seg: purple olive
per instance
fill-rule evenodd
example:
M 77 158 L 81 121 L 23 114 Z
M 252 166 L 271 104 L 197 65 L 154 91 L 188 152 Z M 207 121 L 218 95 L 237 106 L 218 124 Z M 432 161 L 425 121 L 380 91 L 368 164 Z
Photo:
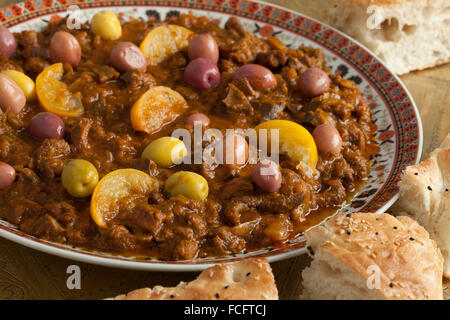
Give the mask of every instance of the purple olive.
M 124 72 L 131 70 L 137 69 L 145 72 L 147 66 L 147 62 L 145 57 L 141 50 L 134 44 L 130 42 L 121 42 L 111 51 L 110 58 L 112 65 L 118 70 Z
M 31 119 L 29 124 L 28 129 L 29 134 L 38 139 L 48 139 L 53 138 L 58 139 L 63 137 L 65 133 L 65 127 L 64 123 L 60 117 L 52 113 L 48 112 L 41 112 L 36 115 Z
M 247 78 L 253 88 L 258 91 L 265 91 L 269 89 L 273 88 L 277 86 L 277 81 L 273 73 L 268 69 L 260 65 L 256 64 L 248 64 L 242 66 L 238 68 L 234 75 L 233 80 L 238 80 L 242 78 Z
M 207 59 L 202 58 L 198 58 L 191 61 L 186 68 L 184 74 L 184 81 L 194 88 L 201 89 L 209 89 L 217 87 L 220 82 L 220 71 L 215 63 Z
M 328 124 L 321 124 L 314 129 L 312 135 L 315 141 L 318 151 L 324 153 L 339 153 L 342 147 L 343 142 L 338 130 L 334 127 Z
M 261 160 L 253 167 L 251 175 L 253 180 L 258 187 L 262 190 L 266 192 L 276 192 L 280 189 L 282 180 L 282 176 L 278 165 L 274 161 L 267 159 L 263 159 L 265 160 Z
M 15 169 L 13 167 L 6 163 L 2 162 L 0 162 L 0 190 L 9 186 L 14 182 L 16 175 Z
M 26 98 L 21 88 L 8 76 L 4 74 L 0 74 L 0 106 L 1 110 L 6 111 L 9 107 L 14 114 L 19 114 L 22 109 L 26 103 Z
M 205 127 L 209 126 L 210 122 L 210 120 L 208 116 L 202 113 L 192 113 L 186 120 L 186 124 L 194 126 L 195 123 L 199 123 L 203 126 Z
M 322 70 L 318 68 L 310 68 L 303 72 L 300 76 L 298 83 L 298 88 L 303 95 L 309 98 L 312 98 L 320 95 L 329 90 L 330 88 L 331 81 L 327 73 Z
M 5 57 L 9 57 L 13 55 L 16 49 L 16 41 L 14 36 L 9 30 L 9 29 L 2 25 L 0 25 L 0 54 L 7 56 Z
M 52 37 L 50 43 L 50 57 L 53 62 L 59 62 L 71 64 L 73 66 L 78 65 L 81 59 L 81 54 L 82 54 L 80 45 L 77 39 L 71 34 L 67 32 L 61 31 L 57 31 Z
M 192 39 L 188 47 L 188 55 L 190 60 L 194 60 L 198 58 L 204 58 L 210 60 L 215 63 L 217 63 L 219 59 L 219 48 L 214 38 L 208 33 L 198 35 Z

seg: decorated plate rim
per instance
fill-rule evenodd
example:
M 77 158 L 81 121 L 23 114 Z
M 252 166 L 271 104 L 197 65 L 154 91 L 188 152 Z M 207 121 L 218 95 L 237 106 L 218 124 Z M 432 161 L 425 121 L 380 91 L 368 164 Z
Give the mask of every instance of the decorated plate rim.
M 245 14 L 245 9 L 238 8 L 231 12 L 219 10 L 218 5 L 234 1 L 236 8 L 242 3 L 255 4 L 285 12 L 303 21 L 309 21 L 336 34 L 349 43 L 353 43 L 357 49 L 364 51 L 393 78 L 392 82 L 399 85 L 401 93 L 405 95 L 415 116 L 417 132 L 415 160 L 408 164 L 418 163 L 422 152 L 423 142 L 423 130 L 419 112 L 411 95 L 406 87 L 394 72 L 389 69 L 375 54 L 357 41 L 326 24 L 299 12 L 277 5 L 257 0 L 212 0 L 207 2 L 200 0 L 190 0 L 155 1 L 149 0 L 120 2 L 122 1 L 88 0 L 60 0 L 61 4 L 57 7 L 52 7 L 53 1 L 34 0 L 19 3 L 0 10 L 0 20 L 9 26 L 14 18 L 14 10 L 29 7 L 33 8 L 33 4 L 40 3 L 43 8 L 25 13 L 14 26 L 38 18 L 61 12 L 65 8 L 71 5 L 81 5 L 83 10 L 89 10 L 110 7 L 118 8 L 122 7 L 133 8 L 139 7 L 184 9 L 230 15 L 237 15 L 243 18 L 266 23 L 296 34 L 296 36 L 317 43 L 316 39 L 310 38 L 286 27 L 250 13 Z M 266 257 L 270 263 L 306 253 L 304 241 L 284 247 L 279 253 L 277 248 L 262 253 L 257 251 L 241 254 L 237 256 L 228 256 L 221 258 L 204 258 L 192 261 L 166 261 L 128 257 L 95 251 L 90 249 L 86 250 L 37 238 L 21 231 L 12 225 L 8 226 L 0 222 L 0 236 L 7 239 L 30 248 L 65 258 L 83 262 L 118 268 L 155 271 L 199 271 L 221 262 L 229 262 L 254 257 Z M 395 128 L 396 121 L 392 114 L 392 106 L 386 101 L 386 97 L 360 69 L 340 53 L 336 47 L 328 47 L 322 43 L 318 43 L 322 48 L 333 53 L 349 64 L 370 83 L 385 104 L 391 116 Z M 398 198 L 398 192 L 392 195 L 380 205 L 372 211 L 377 213 L 386 211 Z M 375 196 L 389 186 L 387 179 L 382 186 L 376 191 Z M 397 164 L 398 160 L 395 155 L 388 178 L 394 171 L 393 167 Z M 4 13 L 8 10 L 13 13 L 13 17 L 7 18 Z M 202 5 L 207 7 L 200 9 Z M 50 12 L 44 12 L 53 8 Z M 283 20 L 281 24 L 287 23 Z

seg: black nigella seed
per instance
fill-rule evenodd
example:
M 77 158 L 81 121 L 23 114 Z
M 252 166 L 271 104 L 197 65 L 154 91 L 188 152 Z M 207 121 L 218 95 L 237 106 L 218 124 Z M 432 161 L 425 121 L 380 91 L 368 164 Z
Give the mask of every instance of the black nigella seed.
M 174 297 L 174 295 L 170 295 L 170 298 L 173 299 Z
M 428 188 L 428 190 L 432 191 L 432 190 L 431 186 L 426 187 Z
M 393 229 L 397 230 L 399 228 L 396 226 L 394 226 Z
M 248 276 L 246 277 L 250 276 L 251 273 L 249 271 L 246 276 Z
M 228 289 L 229 287 L 229 285 L 226 285 L 224 288 L 224 289 Z
M 215 296 L 218 300 L 220 296 L 219 297 L 219 293 L 215 293 L 217 294 Z
M 394 284 L 391 282 L 389 285 L 390 288 L 393 288 Z
M 448 189 L 446 187 L 445 192 L 448 192 Z
M 379 235 L 379 232 L 374 233 L 377 235 Z
M 412 237 L 410 237 L 409 240 L 413 241 L 416 240 Z
M 346 231 L 347 235 L 350 235 L 351 233 L 352 232 L 348 230 Z
M 414 175 L 418 175 L 418 172 L 415 172 Z
M 348 218 L 352 217 L 351 216 L 351 213 L 349 213 L 345 216 Z

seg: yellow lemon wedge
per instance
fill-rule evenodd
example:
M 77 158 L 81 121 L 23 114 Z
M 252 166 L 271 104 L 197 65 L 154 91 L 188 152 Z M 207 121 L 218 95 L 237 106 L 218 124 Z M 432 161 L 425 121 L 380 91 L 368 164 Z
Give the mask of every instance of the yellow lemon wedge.
M 81 116 L 84 112 L 84 108 L 82 104 L 80 94 L 73 94 L 68 88 L 67 84 L 61 81 L 63 74 L 63 67 L 62 63 L 56 63 L 43 70 L 38 76 L 36 80 L 36 91 L 38 99 L 41 105 L 45 110 L 56 114 L 60 116 L 77 117 Z
M 188 107 L 187 103 L 181 94 L 165 86 L 159 86 L 151 88 L 142 95 L 134 104 L 131 110 L 131 121 L 133 129 L 137 131 L 142 131 L 150 134 L 159 130 L 162 126 L 171 122 L 180 116 L 184 110 Z
M 22 90 L 23 91 L 27 101 L 31 101 L 35 99 L 36 94 L 35 89 L 35 84 L 33 80 L 25 74 L 21 72 L 14 70 L 6 70 L 1 72 L 2 73 L 10 77 Z
M 270 120 L 272 121 L 267 121 L 260 124 L 254 128 L 258 131 L 262 129 L 267 129 L 267 146 L 271 145 L 272 134 L 271 129 L 278 129 L 279 145 L 279 152 L 287 154 L 292 159 L 298 162 L 297 168 L 301 168 L 306 173 L 310 175 L 315 172 L 315 168 L 318 158 L 318 153 L 314 139 L 307 129 L 300 125 L 292 121 L 286 120 Z
M 162 25 L 151 30 L 140 45 L 140 48 L 150 65 L 155 65 L 161 62 L 174 53 L 183 50 L 187 48 L 191 39 L 193 38 L 194 34 L 191 30 L 185 28 L 177 25 Z
M 157 180 L 151 177 L 146 173 L 142 171 L 134 169 L 118 169 L 107 174 L 99 181 L 94 190 L 91 200 L 90 210 L 91 216 L 95 223 L 100 227 L 107 227 L 109 221 L 113 219 L 120 209 L 120 203 L 121 199 L 131 196 L 136 197 L 145 197 L 159 188 L 159 184 Z

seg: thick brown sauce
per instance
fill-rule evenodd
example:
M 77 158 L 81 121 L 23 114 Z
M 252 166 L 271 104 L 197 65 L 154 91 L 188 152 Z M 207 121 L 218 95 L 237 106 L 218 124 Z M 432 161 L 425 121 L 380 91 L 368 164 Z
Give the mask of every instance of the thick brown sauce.
M 273 39 L 258 39 L 232 22 L 225 31 L 205 18 L 182 15 L 166 22 L 181 25 L 197 33 L 209 32 L 217 39 L 220 49 L 221 84 L 215 89 L 203 91 L 191 89 L 183 80 L 183 71 L 188 61 L 186 52 L 176 53 L 161 64 L 149 68 L 145 74 L 136 71 L 117 75 L 109 66 L 109 53 L 118 41 L 107 41 L 94 36 L 87 24 L 80 30 L 72 31 L 82 46 L 83 54 L 81 63 L 75 68 L 65 67 L 64 80 L 73 92 L 80 92 L 85 110 L 83 118 L 64 118 L 67 134 L 61 141 L 36 141 L 25 130 L 31 117 L 42 110 L 37 102 L 29 103 L 18 116 L 8 113 L 1 114 L 0 134 L 0 160 L 15 166 L 18 178 L 12 186 L 0 192 L 0 216 L 30 234 L 53 241 L 126 255 L 173 260 L 234 254 L 269 246 L 282 244 L 335 212 L 358 190 L 368 176 L 371 156 L 376 148 L 371 139 L 376 127 L 372 122 L 369 108 L 355 84 L 336 75 L 330 75 L 332 86 L 329 92 L 315 99 L 303 98 L 295 88 L 298 75 L 309 67 L 319 67 L 328 71 L 321 50 L 308 48 L 288 49 Z M 224 165 L 209 171 L 201 165 L 180 165 L 165 170 L 139 157 L 148 143 L 159 137 L 169 135 L 176 128 L 193 129 L 183 124 L 190 113 L 196 110 L 209 115 L 212 128 L 252 128 L 269 116 L 254 104 L 255 115 L 229 111 L 222 103 L 234 71 L 241 65 L 254 62 L 266 65 L 276 74 L 279 86 L 257 98 L 268 107 L 281 103 L 284 108 L 274 118 L 296 121 L 310 130 L 322 123 L 334 123 L 343 138 L 344 146 L 339 155 L 319 155 L 316 175 L 310 178 L 297 169 L 288 158 L 282 155 L 280 164 L 283 169 L 283 184 L 279 194 L 267 195 L 250 182 L 251 164 L 235 171 Z M 74 199 L 62 188 L 60 175 L 65 163 L 76 158 L 88 159 L 95 165 L 101 177 L 117 168 L 134 168 L 148 172 L 163 183 L 170 174 L 182 169 L 201 173 L 208 181 L 210 192 L 206 201 L 194 201 L 183 197 L 169 198 L 162 188 L 147 199 L 124 199 L 119 212 L 109 223 L 108 228 L 98 228 L 90 217 L 90 198 Z M 182 94 L 190 106 L 187 112 L 152 135 L 136 132 L 131 128 L 130 107 L 147 89 L 156 85 L 166 85 Z M 0 70 L 15 68 L 34 78 L 51 63 L 48 56 L 49 41 L 54 32 L 66 29 L 64 21 L 52 23 L 42 32 L 27 31 L 15 35 L 18 42 L 18 52 L 12 59 L 0 58 Z M 139 45 L 147 33 L 161 22 L 132 20 L 124 23 L 121 41 L 130 41 Z M 270 54 L 281 57 L 278 66 L 270 58 Z M 80 133 L 87 132 L 85 140 L 80 138 Z

